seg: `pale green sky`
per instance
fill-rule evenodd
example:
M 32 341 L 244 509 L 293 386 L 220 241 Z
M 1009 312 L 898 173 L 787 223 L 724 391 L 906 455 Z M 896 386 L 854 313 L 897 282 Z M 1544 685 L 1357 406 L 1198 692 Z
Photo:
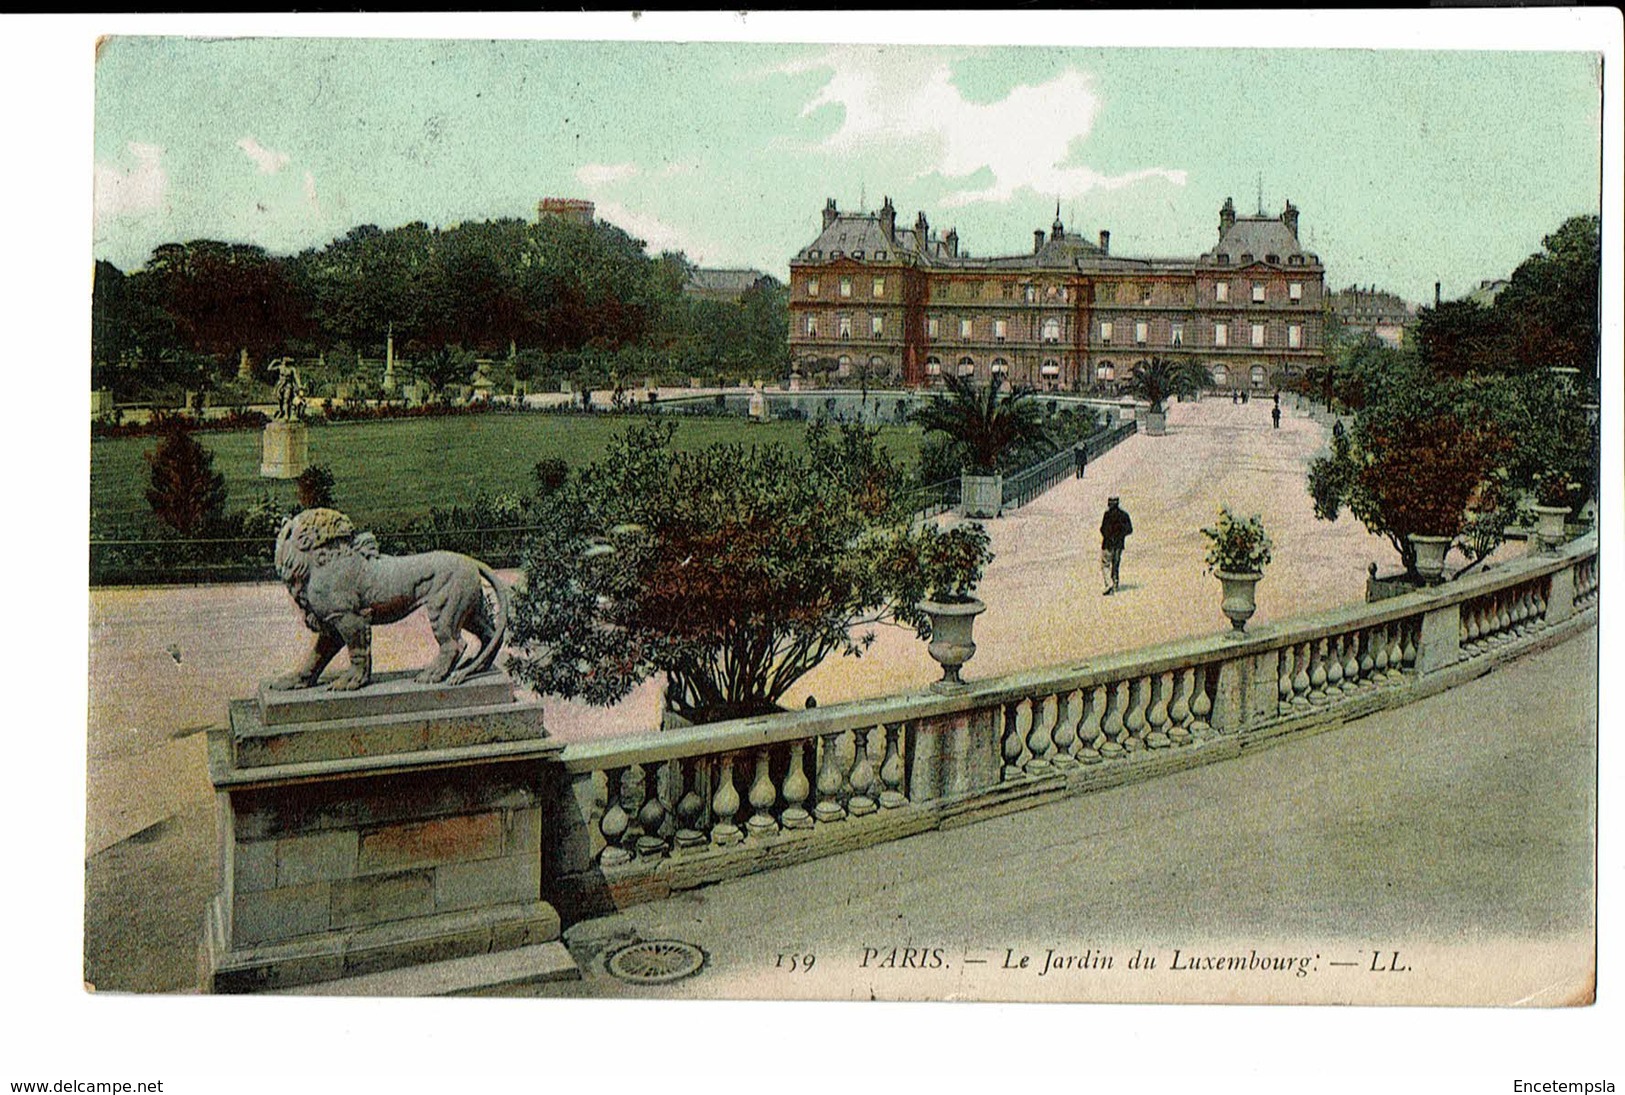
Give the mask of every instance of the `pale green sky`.
M 541 195 L 590 197 L 604 216 L 659 248 L 680 248 L 709 265 L 752 265 L 785 277 L 789 257 L 816 234 L 824 198 L 874 207 L 889 193 L 907 223 L 922 208 L 935 227 L 958 226 L 963 247 L 978 255 L 1022 251 L 1055 214 L 1090 237 L 1105 227 L 1121 255 L 1193 256 L 1211 245 L 1225 196 L 1247 213 L 1262 199 L 1272 213 L 1289 197 L 1301 210 L 1301 237 L 1326 262 L 1330 284 L 1376 283 L 1423 302 L 1439 279 L 1450 296 L 1508 272 L 1567 216 L 1599 209 L 1599 59 L 1586 53 L 906 47 L 501 41 L 113 38 L 97 63 L 95 255 L 132 270 L 161 242 L 205 236 L 256 242 L 279 254 L 322 244 L 354 225 L 531 215 Z

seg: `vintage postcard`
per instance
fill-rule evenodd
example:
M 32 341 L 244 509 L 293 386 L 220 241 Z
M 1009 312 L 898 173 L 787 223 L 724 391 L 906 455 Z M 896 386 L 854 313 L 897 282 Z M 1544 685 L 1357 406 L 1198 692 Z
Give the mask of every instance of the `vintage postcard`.
M 1604 431 L 1618 431 L 1617 151 L 1605 143 L 1604 47 L 1569 28 L 1461 48 L 1344 48 L 1339 40 L 1121 42 L 1072 19 L 1054 40 L 813 32 L 634 36 L 523 29 L 504 35 L 110 33 L 95 43 L 89 474 L 89 654 L 83 980 L 93 993 L 512 998 L 654 1000 L 1585 1006 L 1597 999 L 1600 556 L 1616 549 Z

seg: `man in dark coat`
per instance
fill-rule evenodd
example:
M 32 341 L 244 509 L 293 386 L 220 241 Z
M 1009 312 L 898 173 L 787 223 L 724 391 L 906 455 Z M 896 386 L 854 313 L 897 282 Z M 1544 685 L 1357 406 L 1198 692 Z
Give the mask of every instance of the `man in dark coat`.
M 1108 499 L 1108 504 L 1101 523 L 1100 532 L 1102 537 L 1101 568 L 1104 587 L 1102 595 L 1109 595 L 1119 588 L 1120 565 L 1126 538 L 1134 530 L 1128 513 L 1120 507 L 1120 499 L 1114 496 Z

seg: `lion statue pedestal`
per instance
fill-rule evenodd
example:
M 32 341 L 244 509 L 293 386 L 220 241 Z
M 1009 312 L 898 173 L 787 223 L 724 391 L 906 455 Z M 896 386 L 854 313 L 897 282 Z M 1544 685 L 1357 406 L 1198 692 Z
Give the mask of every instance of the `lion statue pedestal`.
M 209 772 L 220 806 L 220 883 L 205 922 L 203 989 L 212 992 L 307 991 L 335 994 L 456 992 L 580 975 L 560 941 L 560 917 L 541 897 L 543 815 L 550 768 L 563 746 L 547 738 L 540 702 L 519 697 L 510 678 L 492 667 L 506 627 L 506 595 L 487 566 L 451 552 L 389 558 L 335 510 L 308 510 L 285 524 L 277 542 L 277 568 L 318 638 L 299 670 L 261 686 L 257 697 L 230 702 L 228 727 L 209 732 Z M 425 607 L 441 647 L 435 661 L 421 671 L 372 672 L 370 625 L 397 619 Z M 328 681 L 321 671 L 346 646 L 351 664 Z M 465 659 L 464 627 L 480 640 L 479 653 Z M 489 582 L 495 607 L 488 607 L 481 584 Z M 413 966 L 411 981 L 390 972 Z

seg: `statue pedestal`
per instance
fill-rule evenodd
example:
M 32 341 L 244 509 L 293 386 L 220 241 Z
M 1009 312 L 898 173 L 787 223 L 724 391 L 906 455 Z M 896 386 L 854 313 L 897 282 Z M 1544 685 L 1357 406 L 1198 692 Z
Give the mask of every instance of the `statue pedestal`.
M 308 426 L 302 422 L 277 419 L 267 425 L 262 435 L 261 475 L 266 478 L 285 479 L 297 478 L 309 465 L 308 446 Z
M 205 916 L 202 974 L 204 992 L 231 993 L 289 990 L 389 993 L 389 971 L 398 971 L 403 984 L 426 985 L 423 972 L 469 962 L 503 970 L 504 985 L 580 976 L 561 943 L 558 913 L 541 897 L 543 804 L 549 763 L 563 747 L 547 738 L 539 702 L 517 700 L 509 678 L 493 671 L 458 685 L 417 686 L 408 673 L 382 675 L 365 689 L 349 692 L 267 690 L 229 705 L 229 727 L 209 732 L 209 769 L 218 804 L 219 889 Z

